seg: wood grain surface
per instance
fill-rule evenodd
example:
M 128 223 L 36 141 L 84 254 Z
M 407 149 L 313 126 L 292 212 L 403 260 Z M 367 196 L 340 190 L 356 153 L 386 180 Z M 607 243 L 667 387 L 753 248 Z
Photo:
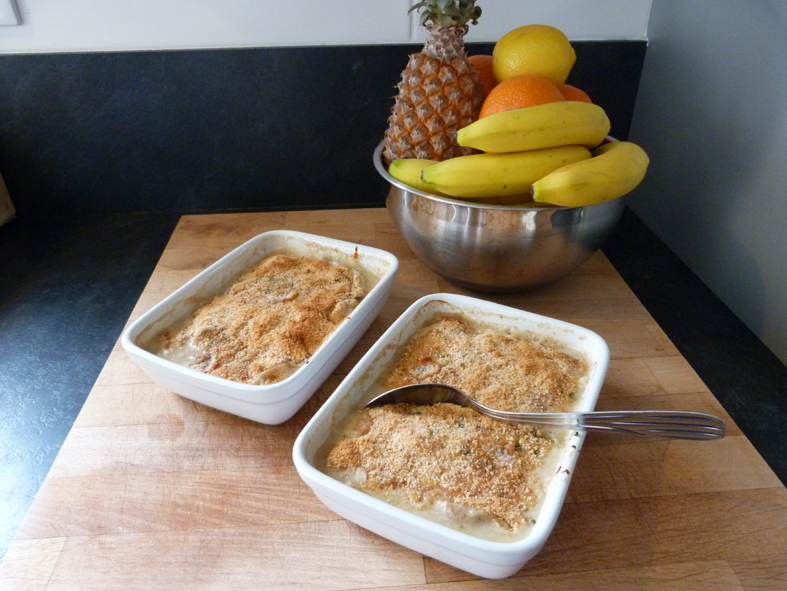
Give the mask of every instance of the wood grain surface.
M 399 257 L 400 271 L 386 307 L 355 348 L 307 404 L 292 419 L 279 426 L 262 425 L 217 411 L 177 396 L 152 382 L 127 356 L 117 342 L 0 569 L 1 590 L 86 590 L 258 589 L 315 590 L 379 589 L 453 591 L 496 589 L 549 590 L 758 590 L 787 588 L 787 491 L 600 252 L 564 280 L 524 294 L 492 296 L 459 289 L 421 265 L 402 241 L 384 209 L 183 216 L 129 321 L 134 319 L 220 257 L 261 232 L 284 227 L 382 248 Z M 323 506 L 301 481 L 292 465 L 291 450 L 296 435 L 377 337 L 417 298 L 435 292 L 464 293 L 585 326 L 606 338 L 613 356 L 597 409 L 655 408 L 706 411 L 724 417 L 728 424 L 728 437 L 716 442 L 642 440 L 623 436 L 588 434 L 558 525 L 542 552 L 513 577 L 500 581 L 485 581 L 394 544 L 344 520 Z

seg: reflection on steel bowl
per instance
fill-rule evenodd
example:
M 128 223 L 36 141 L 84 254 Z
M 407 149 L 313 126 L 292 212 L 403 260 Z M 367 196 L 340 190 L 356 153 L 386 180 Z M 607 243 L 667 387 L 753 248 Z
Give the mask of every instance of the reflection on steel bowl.
M 516 292 L 548 283 L 564 276 L 572 271 L 598 250 L 618 221 L 625 206 L 623 198 L 595 205 L 575 208 L 534 205 L 499 206 L 436 196 L 410 187 L 389 175 L 381 161 L 382 142 L 374 152 L 374 167 L 392 185 L 386 201 L 387 208 L 399 232 L 418 258 L 432 270 L 460 286 L 479 291 L 496 292 Z

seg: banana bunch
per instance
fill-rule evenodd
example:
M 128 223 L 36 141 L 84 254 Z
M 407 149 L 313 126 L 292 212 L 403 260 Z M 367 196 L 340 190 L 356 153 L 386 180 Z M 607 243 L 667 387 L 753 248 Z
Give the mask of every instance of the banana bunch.
M 573 145 L 503 154 L 479 154 L 452 158 L 423 168 L 420 179 L 428 192 L 436 192 L 454 197 L 474 199 L 487 197 L 519 195 L 530 192 L 533 183 L 551 172 L 571 163 L 590 158 L 591 154 L 589 150 L 582 146 Z
M 565 101 L 500 112 L 485 117 L 459 130 L 457 138 L 460 145 L 482 150 L 486 153 L 454 158 L 440 162 L 416 159 L 395 160 L 389 167 L 390 174 L 406 184 L 431 193 L 466 199 L 475 199 L 488 203 L 520 203 L 526 199 L 541 203 L 575 207 L 594 204 L 619 197 L 630 191 L 641 182 L 650 161 L 641 148 L 630 142 L 603 142 L 610 130 L 610 122 L 604 110 L 595 104 L 576 101 Z

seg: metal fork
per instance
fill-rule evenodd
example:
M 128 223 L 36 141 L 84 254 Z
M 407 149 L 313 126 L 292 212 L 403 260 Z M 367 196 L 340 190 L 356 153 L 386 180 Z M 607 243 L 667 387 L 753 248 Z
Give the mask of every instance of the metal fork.
M 604 411 L 582 412 L 526 413 L 495 410 L 481 404 L 457 388 L 443 384 L 413 384 L 388 391 L 369 402 L 365 407 L 372 407 L 390 404 L 407 403 L 419 405 L 429 405 L 439 403 L 451 403 L 470 408 L 490 418 L 516 424 L 527 424 L 568 429 L 620 432 L 638 435 L 677 439 L 701 440 L 722 439 L 725 435 L 725 424 L 723 420 L 712 415 L 685 411 Z

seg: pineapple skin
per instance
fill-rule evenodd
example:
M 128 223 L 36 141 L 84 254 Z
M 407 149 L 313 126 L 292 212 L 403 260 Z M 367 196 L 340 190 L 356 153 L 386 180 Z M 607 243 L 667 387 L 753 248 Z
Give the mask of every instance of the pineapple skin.
M 408 65 L 402 73 L 398 94 L 389 119 L 389 126 L 385 133 L 383 157 L 387 165 L 397 158 L 423 158 L 442 161 L 454 157 L 476 153 L 473 149 L 460 147 L 456 141 L 457 131 L 475 121 L 478 117 L 483 100 L 483 95 L 477 72 L 466 58 L 462 37 L 467 29 L 461 27 L 437 28 L 430 33 L 424 48 L 421 52 L 410 56 Z

